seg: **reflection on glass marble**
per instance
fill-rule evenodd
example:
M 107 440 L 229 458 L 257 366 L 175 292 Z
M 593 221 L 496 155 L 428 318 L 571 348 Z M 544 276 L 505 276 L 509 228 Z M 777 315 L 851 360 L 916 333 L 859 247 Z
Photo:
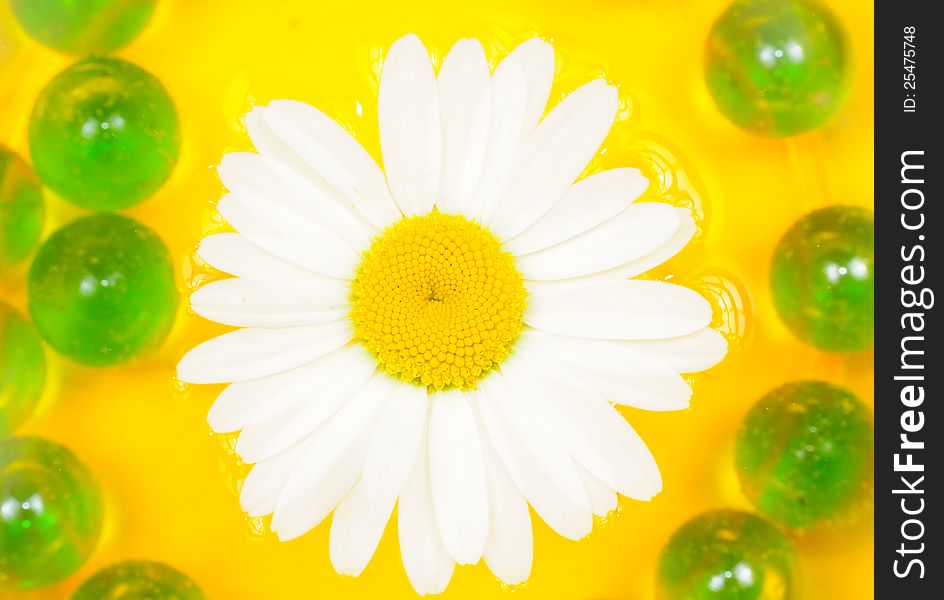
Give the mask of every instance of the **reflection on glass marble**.
M 41 340 L 34 327 L 11 307 L 0 300 L 0 438 L 9 435 L 31 415 L 43 391 L 46 372 L 46 362 Z
M 0 145 L 0 267 L 10 266 L 23 260 L 33 251 L 40 237 L 44 216 L 44 208 L 42 192 L 37 178 L 22 158 L 4 146 Z
M 88 469 L 70 450 L 53 442 L 38 438 L 23 437 L 0 440 L 0 589 L 32 589 L 46 586 L 61 580 L 76 571 L 90 555 L 99 538 L 103 517 L 103 503 L 98 483 Z
M 103 568 L 83 583 L 72 596 L 70 600 L 204 600 L 205 596 L 195 582 L 179 571 L 165 564 L 149 561 L 127 561 Z
M 135 65 L 115 57 L 93 57 L 83 59 L 62 71 L 47 84 L 36 99 L 29 123 L 29 139 L 31 155 L 36 172 L 42 181 L 65 199 L 83 207 L 98 210 L 114 210 L 132 206 L 154 193 L 169 177 L 177 160 L 180 147 L 179 119 L 173 101 L 158 79 Z
M 779 530 L 762 518 L 748 513 L 732 510 L 720 510 L 702 514 L 690 520 L 677 530 L 663 549 L 659 559 L 657 579 L 657 597 L 661 600 L 784 600 L 794 597 L 796 574 L 796 555 L 791 543 Z
M 853 352 L 869 349 L 873 343 L 874 323 L 874 219 L 869 211 L 855 207 L 835 206 L 816 211 L 801 218 L 785 234 L 775 249 L 771 270 L 771 285 L 774 303 L 781 318 L 791 331 L 801 340 L 823 350 L 837 352 Z
M 96 53 L 108 53 L 123 47 L 136 37 L 149 21 L 157 4 L 156 0 L 10 0 L 13 13 L 29 35 L 41 43 L 58 51 L 77 56 Z
M 708 37 L 705 59 L 706 78 L 709 89 L 719 109 L 734 123 L 754 133 L 771 136 L 787 136 L 817 128 L 835 114 L 847 93 L 850 67 L 844 32 L 837 19 L 828 8 L 815 0 L 734 0 L 715 22 Z
M 85 217 L 71 223 L 54 233 L 39 249 L 29 274 L 29 307 L 37 328 L 43 337 L 54 349 L 78 362 L 95 366 L 104 366 L 123 363 L 156 347 L 166 336 L 174 319 L 177 297 L 170 254 L 161 239 L 151 229 L 128 217 L 109 214 L 99 214 Z
M 843 521 L 855 508 L 858 503 L 867 501 L 872 485 L 873 428 L 870 412 L 850 391 L 824 382 L 804 381 L 787 384 L 768 393 L 749 411 L 740 428 L 736 444 L 736 463 L 743 490 L 761 513 L 793 529 L 806 529 L 826 521 Z

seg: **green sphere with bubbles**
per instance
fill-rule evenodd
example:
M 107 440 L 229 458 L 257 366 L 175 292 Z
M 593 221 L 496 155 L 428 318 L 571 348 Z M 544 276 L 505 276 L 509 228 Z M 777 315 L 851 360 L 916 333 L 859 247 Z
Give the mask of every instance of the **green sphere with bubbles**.
M 54 233 L 39 249 L 29 272 L 29 308 L 36 326 L 43 337 L 55 350 L 80 363 L 95 366 L 106 366 L 124 363 L 158 346 L 170 330 L 175 315 L 177 296 L 171 259 L 166 246 L 154 231 L 133 219 L 124 216 L 102 213 L 78 219 Z
M 77 56 L 95 53 L 108 53 L 123 47 L 135 38 L 149 22 L 157 4 L 157 0 L 11 0 L 12 12 L 30 36 L 44 45 L 61 52 Z
M 871 212 L 857 207 L 835 206 L 813 212 L 801 218 L 786 232 L 775 249 L 771 267 L 771 288 L 774 304 L 782 320 L 798 339 L 823 350 L 834 352 L 855 352 L 869 349 L 874 344 L 874 220 Z
M 46 371 L 46 361 L 40 337 L 33 326 L 10 306 L 0 301 L 0 438 L 6 437 L 30 417 L 44 390 Z
M 870 411 L 850 392 L 840 387 L 819 381 L 803 381 L 790 383 L 774 390 L 757 402 L 744 419 L 736 439 L 735 461 L 742 489 L 760 512 L 792 529 L 805 530 L 826 522 L 841 522 L 854 515 L 855 508 L 868 500 L 872 486 L 873 429 Z
M 0 590 L 40 588 L 53 584 L 72 574 L 86 561 L 98 541 L 103 519 L 103 502 L 99 485 L 87 467 L 67 448 L 41 438 L 23 437 L 0 440 Z
M 179 571 L 162 563 L 147 561 L 128 561 L 109 566 L 99 571 L 83 583 L 73 595 L 70 600 L 205 600 L 205 596 L 195 582 Z
M 85 208 L 108 211 L 129 207 L 152 195 L 168 179 L 178 158 L 180 147 L 179 119 L 173 100 L 157 78 L 132 63 L 113 57 L 92 56 L 78 61 L 55 76 L 40 93 L 33 107 L 28 132 L 31 155 L 36 172 L 43 182 L 68 201 Z
M 657 599 L 662 600 L 787 600 L 796 596 L 796 556 L 792 544 L 780 531 L 761 517 L 735 510 L 720 510 L 702 514 L 690 520 L 677 530 L 663 549 L 659 558 L 657 574 Z
M 708 36 L 705 55 L 705 69 L 708 88 L 721 112 L 740 127 L 757 134 L 777 137 L 798 134 L 819 127 L 835 114 L 846 96 L 850 74 L 850 59 L 844 32 L 835 15 L 817 0 L 734 0 L 715 22 Z
M 44 203 L 39 181 L 22 158 L 4 146 L 0 145 L 0 268 L 11 266 L 24 260 L 36 247 L 41 233 L 44 217 Z

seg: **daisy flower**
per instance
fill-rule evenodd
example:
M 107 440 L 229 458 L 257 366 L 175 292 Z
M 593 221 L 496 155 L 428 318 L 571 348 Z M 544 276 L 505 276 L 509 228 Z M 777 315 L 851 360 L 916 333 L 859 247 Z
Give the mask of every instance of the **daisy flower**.
M 720 361 L 727 349 L 724 337 L 709 328 L 713 310 L 705 299 L 685 286 L 633 278 L 664 262 L 687 244 L 696 228 L 690 211 L 660 202 L 635 202 L 649 184 L 637 169 L 617 168 L 579 178 L 605 139 L 618 111 L 618 91 L 603 80 L 591 81 L 569 94 L 544 116 L 556 66 L 552 46 L 536 37 L 515 48 L 492 72 L 480 42 L 462 39 L 448 52 L 437 75 L 422 41 L 410 34 L 391 45 L 383 63 L 379 88 L 379 123 L 383 170 L 342 126 L 311 106 L 286 99 L 255 108 L 246 116 L 247 131 L 258 153 L 225 154 L 218 171 L 227 190 L 217 209 L 236 232 L 210 235 L 201 241 L 197 253 L 207 264 L 234 277 L 206 284 L 191 295 L 192 310 L 210 320 L 239 328 L 189 350 L 177 366 L 179 379 L 193 383 L 229 383 L 208 412 L 213 431 L 239 433 L 235 452 L 252 467 L 241 488 L 240 505 L 252 516 L 271 515 L 271 529 L 284 541 L 303 535 L 332 514 L 329 557 L 338 573 L 357 576 L 369 562 L 395 509 L 402 560 L 408 579 L 419 594 L 443 592 L 456 565 L 484 562 L 506 584 L 523 583 L 531 571 L 533 548 L 530 506 L 558 535 L 577 540 L 591 532 L 594 515 L 605 515 L 617 506 L 617 494 L 644 501 L 661 491 L 661 476 L 650 451 L 612 404 L 662 411 L 686 408 L 692 391 L 681 374 L 704 370 Z

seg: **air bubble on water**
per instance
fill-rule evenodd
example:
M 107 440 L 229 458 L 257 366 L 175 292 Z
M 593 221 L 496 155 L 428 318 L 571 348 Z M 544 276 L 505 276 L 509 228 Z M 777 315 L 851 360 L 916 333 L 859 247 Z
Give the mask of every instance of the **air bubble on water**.
M 508 584 L 500 580 L 496 576 L 496 580 L 500 585 L 501 589 L 505 592 L 512 594 L 523 592 L 527 590 L 529 586 L 529 581 L 525 581 L 521 583 L 515 584 Z
M 216 443 L 218 450 L 218 459 L 220 468 L 224 475 L 228 489 L 238 498 L 242 486 L 252 466 L 242 461 L 236 451 L 236 445 L 238 437 L 238 432 L 224 433 L 215 433 L 211 431 L 209 435 Z
M 652 133 L 641 132 L 634 135 L 626 147 L 629 153 L 626 166 L 637 167 L 650 181 L 650 187 L 643 198 L 666 202 L 690 210 L 697 226 L 696 238 L 706 230 L 709 216 L 709 205 L 707 195 L 694 169 L 680 151 L 666 140 Z
M 621 92 L 619 99 L 617 112 L 615 120 L 618 123 L 629 122 L 637 115 L 637 103 L 636 98 L 631 95 L 625 95 Z
M 711 302 L 713 313 L 711 327 L 723 335 L 728 341 L 730 353 L 744 350 L 751 342 L 753 331 L 753 316 L 750 292 L 744 283 L 732 274 L 720 269 L 708 269 L 697 274 L 689 280 L 690 285 Z
M 220 448 L 226 456 L 231 457 L 237 456 L 236 451 L 236 444 L 238 437 L 238 433 L 218 433 L 210 431 L 210 436 L 217 442 Z
M 182 254 L 181 259 L 181 269 L 182 279 L 184 286 L 184 291 L 188 293 L 202 286 L 211 278 L 209 272 L 210 268 L 208 264 L 199 257 L 194 246 Z
M 188 400 L 192 394 L 193 388 L 191 384 L 185 382 L 174 376 L 172 379 L 172 384 L 174 395 L 177 400 Z
M 683 378 L 686 382 L 693 393 L 693 399 L 695 396 L 694 391 L 696 391 L 696 387 L 698 383 L 698 377 L 694 374 L 683 375 Z
M 214 201 L 201 213 L 201 231 L 203 236 L 207 236 L 212 234 L 233 231 L 227 222 L 219 212 L 216 207 L 218 201 Z M 221 191 L 220 196 L 223 195 Z
M 254 517 L 246 515 L 245 520 L 248 536 L 251 541 L 262 541 L 266 536 L 269 530 L 266 517 Z
M 375 94 L 379 93 L 379 89 L 380 77 L 385 56 L 389 48 L 389 44 L 378 42 L 371 42 L 366 48 L 367 60 L 360 60 L 356 61 L 356 67 L 364 79 L 369 85 L 370 90 Z

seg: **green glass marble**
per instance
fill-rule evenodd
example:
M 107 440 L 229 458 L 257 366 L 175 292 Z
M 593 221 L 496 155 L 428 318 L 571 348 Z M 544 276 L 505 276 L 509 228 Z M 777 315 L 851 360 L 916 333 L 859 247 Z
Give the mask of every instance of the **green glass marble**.
M 156 347 L 166 336 L 174 320 L 177 297 L 171 260 L 168 250 L 156 233 L 135 220 L 124 216 L 102 213 L 81 218 L 56 231 L 39 249 L 29 272 L 29 308 L 35 324 L 42 336 L 54 349 L 78 362 L 94 366 L 105 366 L 123 363 Z
M 848 390 L 823 382 L 803 381 L 788 384 L 774 390 L 762 398 L 747 414 L 737 436 L 735 458 L 742 489 L 761 513 L 795 530 L 804 530 L 826 522 L 840 522 L 852 514 L 857 504 L 868 500 L 872 484 L 873 431 L 870 411 Z
M 147 561 L 127 561 L 104 568 L 83 583 L 73 595 L 71 600 L 204 600 L 205 596 L 195 582 L 179 571 L 162 563 Z
M 154 193 L 169 177 L 178 158 L 180 146 L 179 119 L 174 103 L 158 79 L 135 65 L 117 58 L 93 56 L 83 59 L 62 71 L 48 83 L 38 96 L 31 115 L 28 134 L 32 160 L 37 174 L 42 181 L 65 199 L 82 207 L 98 210 L 114 210 L 132 206 Z
M 46 373 L 46 362 L 41 340 L 34 327 L 11 307 L 0 300 L 0 438 L 9 435 L 31 415 L 43 392 Z
M 718 108 L 734 123 L 754 133 L 769 136 L 787 136 L 817 128 L 835 114 L 847 93 L 850 68 L 850 59 L 844 32 L 837 19 L 828 8 L 814 0 L 735 0 L 714 23 L 707 41 L 705 59 L 706 81 Z
M 98 483 L 85 465 L 67 448 L 40 438 L 22 437 L 0 440 L 0 589 L 32 589 L 46 586 L 61 580 L 73 573 L 84 563 L 93 550 L 99 538 L 103 517 L 103 503 Z
M 783 322 L 801 340 L 823 350 L 835 352 L 854 352 L 872 348 L 874 333 L 874 222 L 872 213 L 861 208 L 837 206 L 816 211 L 801 218 L 786 233 L 776 247 L 771 266 L 771 288 L 774 304 Z
M 39 240 L 44 217 L 44 203 L 39 181 L 21 157 L 0 144 L 0 267 L 6 267 L 21 262 L 32 252 Z
M 114 51 L 126 45 L 142 31 L 149 21 L 157 4 L 156 0 L 10 0 L 13 13 L 28 33 L 39 42 L 61 52 L 77 56 L 95 53 L 106 53 Z
M 721 510 L 702 514 L 690 520 L 677 530 L 662 551 L 659 559 L 657 575 L 657 593 L 660 600 L 787 600 L 795 595 L 796 555 L 791 543 L 779 530 L 762 518 L 748 513 L 732 510 Z

